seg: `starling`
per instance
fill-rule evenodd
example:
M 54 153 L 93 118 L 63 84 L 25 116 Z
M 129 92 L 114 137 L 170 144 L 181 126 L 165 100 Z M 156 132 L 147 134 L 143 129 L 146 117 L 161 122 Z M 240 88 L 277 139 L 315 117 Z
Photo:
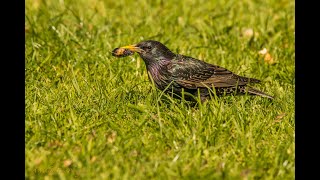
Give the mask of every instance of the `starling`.
M 126 46 L 114 49 L 113 54 L 114 56 L 121 57 L 127 56 L 133 54 L 133 52 L 137 52 L 144 61 L 149 75 L 149 79 L 153 81 L 157 88 L 168 93 L 171 93 L 175 96 L 181 97 L 183 90 L 186 95 L 198 96 L 198 91 L 202 102 L 210 98 L 210 93 L 215 91 L 216 95 L 231 94 L 244 94 L 257 95 L 272 99 L 273 97 L 261 91 L 248 86 L 249 83 L 259 83 L 260 80 L 237 75 L 225 68 L 202 61 L 191 57 L 173 53 L 163 44 L 157 41 L 151 40 L 146 41 L 143 41 L 137 44 Z

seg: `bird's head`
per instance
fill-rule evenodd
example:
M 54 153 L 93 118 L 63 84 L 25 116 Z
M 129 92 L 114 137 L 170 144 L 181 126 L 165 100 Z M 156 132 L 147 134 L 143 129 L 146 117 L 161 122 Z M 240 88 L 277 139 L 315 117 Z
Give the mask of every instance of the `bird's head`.
M 137 44 L 122 47 L 120 48 L 127 49 L 133 52 L 137 52 L 147 65 L 151 63 L 163 60 L 170 60 L 174 58 L 175 54 L 169 50 L 166 46 L 161 43 L 157 41 L 152 40 L 149 40 L 140 42 Z

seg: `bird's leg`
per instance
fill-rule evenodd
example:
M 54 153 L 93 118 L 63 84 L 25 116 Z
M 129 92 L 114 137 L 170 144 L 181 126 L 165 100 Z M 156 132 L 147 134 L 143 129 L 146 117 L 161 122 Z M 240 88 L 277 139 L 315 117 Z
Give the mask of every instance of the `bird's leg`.
M 200 96 L 201 103 L 205 103 L 208 99 L 206 96 Z

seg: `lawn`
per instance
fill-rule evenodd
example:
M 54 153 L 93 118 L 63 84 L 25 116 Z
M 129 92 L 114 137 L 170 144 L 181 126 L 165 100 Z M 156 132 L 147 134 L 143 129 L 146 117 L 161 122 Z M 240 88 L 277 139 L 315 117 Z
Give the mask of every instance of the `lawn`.
M 295 22 L 294 1 L 284 0 L 277 1 L 233 0 L 210 1 L 204 0 L 156 0 L 152 1 L 140 0 L 133 1 L 127 0 L 110 1 L 88 0 L 67 1 L 41 0 L 27 0 L 25 20 L 25 56 L 26 66 L 25 93 L 26 116 L 25 123 L 25 173 L 26 179 L 282 179 L 295 179 L 295 171 Z M 158 90 L 149 80 L 143 60 L 136 54 L 130 57 L 118 58 L 112 56 L 111 51 L 117 47 L 140 42 L 148 39 L 156 40 L 163 43 L 174 52 L 193 57 L 224 67 L 240 75 L 261 79 L 263 83 L 253 86 L 274 96 L 274 100 L 256 96 L 220 96 L 206 102 L 193 105 L 183 100 L 174 99 Z

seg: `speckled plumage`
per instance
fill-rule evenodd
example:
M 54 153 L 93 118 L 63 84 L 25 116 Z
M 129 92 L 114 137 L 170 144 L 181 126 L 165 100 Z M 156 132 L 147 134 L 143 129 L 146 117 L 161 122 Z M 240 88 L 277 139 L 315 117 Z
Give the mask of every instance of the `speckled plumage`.
M 137 52 L 144 61 L 148 72 L 149 76 L 157 87 L 161 90 L 166 90 L 166 92 L 172 92 L 180 97 L 182 89 L 186 92 L 196 96 L 199 90 L 201 99 L 205 100 L 210 97 L 210 89 L 214 89 L 217 95 L 229 94 L 233 93 L 238 94 L 243 94 L 247 93 L 253 95 L 258 95 L 272 99 L 273 97 L 263 92 L 248 86 L 249 83 L 258 83 L 261 81 L 253 78 L 249 78 L 237 75 L 222 67 L 210 64 L 191 57 L 173 53 L 165 46 L 159 42 L 151 40 L 146 41 L 130 46 L 125 47 L 135 47 L 130 49 L 131 50 Z

